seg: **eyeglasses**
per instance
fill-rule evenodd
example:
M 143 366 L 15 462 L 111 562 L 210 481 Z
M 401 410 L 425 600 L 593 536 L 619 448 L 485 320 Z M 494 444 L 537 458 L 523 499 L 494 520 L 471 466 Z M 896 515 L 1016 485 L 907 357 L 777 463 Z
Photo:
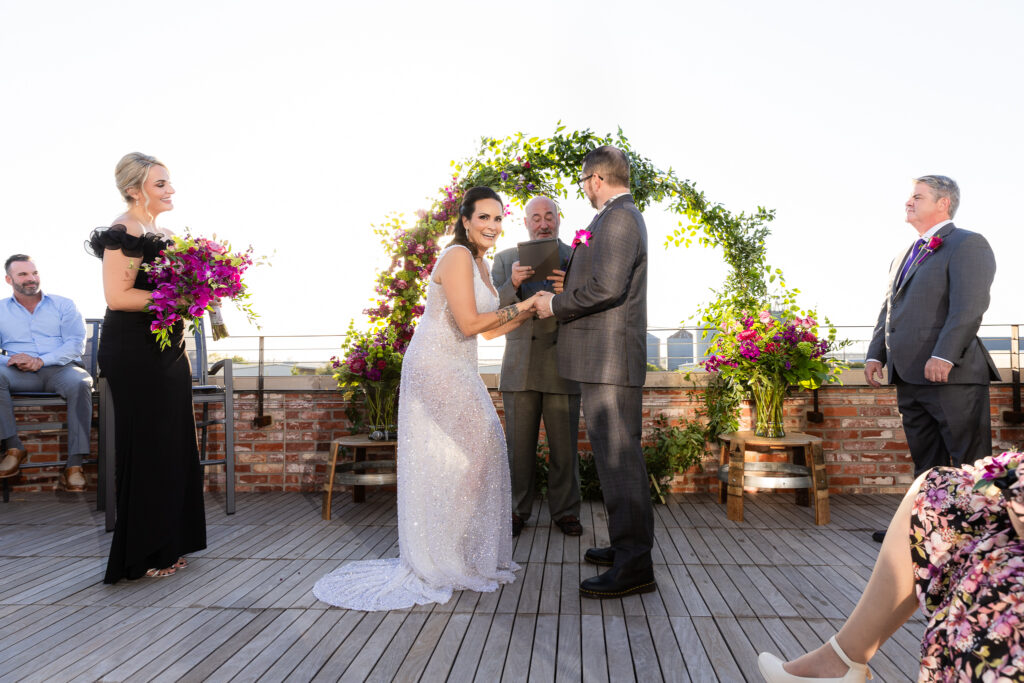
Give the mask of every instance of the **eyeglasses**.
M 576 183 L 581 190 L 585 182 L 592 177 L 596 176 L 603 181 L 604 179 L 603 177 L 595 173 L 593 173 L 577 180 Z

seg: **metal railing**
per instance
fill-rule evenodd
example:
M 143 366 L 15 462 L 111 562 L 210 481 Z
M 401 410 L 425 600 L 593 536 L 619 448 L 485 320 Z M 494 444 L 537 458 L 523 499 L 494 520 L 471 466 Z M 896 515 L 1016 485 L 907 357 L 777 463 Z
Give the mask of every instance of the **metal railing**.
M 344 335 L 321 335 L 271 335 L 230 337 L 208 343 L 212 360 L 228 357 L 235 358 L 235 376 L 254 376 L 258 374 L 259 359 L 262 351 L 265 377 L 298 374 L 324 374 L 332 356 L 340 356 Z M 648 331 L 648 362 L 665 370 L 699 368 L 706 359 L 714 331 L 696 327 L 650 327 Z M 1021 325 L 986 324 L 982 326 L 979 335 L 999 368 L 1013 368 L 1014 340 L 1018 338 Z M 873 326 L 836 326 L 838 339 L 847 339 L 852 342 L 835 355 L 853 364 L 864 362 Z M 478 360 L 482 372 L 498 372 L 504 350 L 504 338 L 489 340 L 479 338 Z

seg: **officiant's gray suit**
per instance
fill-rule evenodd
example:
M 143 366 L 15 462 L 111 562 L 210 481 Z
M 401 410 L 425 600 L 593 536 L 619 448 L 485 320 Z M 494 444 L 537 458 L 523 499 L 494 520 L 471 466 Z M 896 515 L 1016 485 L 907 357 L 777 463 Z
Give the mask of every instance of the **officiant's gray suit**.
M 582 409 L 601 484 L 608 517 L 610 542 L 619 579 L 628 582 L 630 576 L 650 576 L 653 535 L 653 509 L 641 441 L 642 391 L 646 375 L 646 345 L 647 233 L 644 221 L 629 193 L 611 200 L 586 229 L 592 234 L 588 244 L 576 246 L 568 264 L 563 291 L 551 300 L 551 310 L 559 322 L 558 364 L 560 375 L 581 382 Z
M 560 376 L 557 365 L 558 324 L 554 318 L 525 320 L 526 321 L 507 334 L 499 385 L 503 399 L 512 486 L 512 509 L 524 522 L 529 518 L 535 496 L 535 469 L 540 420 L 543 416 L 549 451 L 548 487 L 547 498 L 552 521 L 568 515 L 579 518 L 580 490 L 578 463 L 578 437 L 580 406 L 580 388 L 578 383 Z M 514 248 L 497 253 L 490 273 L 503 307 L 524 300 L 541 288 L 542 283 L 525 282 L 517 289 L 511 282 L 512 264 L 519 260 L 518 249 Z M 572 252 L 568 245 L 559 241 L 560 268 L 564 268 Z
M 943 243 L 910 268 L 900 283 L 899 275 L 912 250 L 901 251 L 891 264 L 887 291 L 866 357 L 880 361 L 887 369 L 888 383 L 897 385 L 897 398 L 916 474 L 935 466 L 959 466 L 992 454 L 988 382 L 1000 379 L 996 367 L 977 335 L 982 317 L 988 306 L 996 266 L 993 251 L 983 236 L 948 223 L 935 233 Z M 933 356 L 953 363 L 946 384 L 931 382 L 924 375 L 925 364 Z

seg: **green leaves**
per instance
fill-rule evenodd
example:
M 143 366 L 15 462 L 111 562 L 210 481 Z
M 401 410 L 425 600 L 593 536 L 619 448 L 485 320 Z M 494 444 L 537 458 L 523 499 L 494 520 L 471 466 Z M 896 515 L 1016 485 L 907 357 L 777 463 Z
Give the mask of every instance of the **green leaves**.
M 706 453 L 705 426 L 698 420 L 686 420 L 674 426 L 662 413 L 654 419 L 654 425 L 643 448 L 648 473 L 660 487 L 668 483 L 677 472 L 685 472 L 695 466 L 701 466 L 703 458 Z M 652 501 L 658 502 L 659 497 L 652 486 Z

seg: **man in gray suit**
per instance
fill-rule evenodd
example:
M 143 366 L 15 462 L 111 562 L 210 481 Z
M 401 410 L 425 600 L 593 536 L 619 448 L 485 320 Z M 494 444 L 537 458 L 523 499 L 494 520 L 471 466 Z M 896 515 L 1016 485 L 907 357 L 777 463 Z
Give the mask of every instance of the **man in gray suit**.
M 583 598 L 613 598 L 656 590 L 651 555 L 653 540 L 653 510 L 641 441 L 642 423 L 642 390 L 646 374 L 646 335 L 647 235 L 645 223 L 630 194 L 630 169 L 627 156 L 616 147 L 604 146 L 591 151 L 584 160 L 580 186 L 595 209 L 600 210 L 586 230 L 578 231 L 560 294 L 541 293 L 536 303 L 539 317 L 552 315 L 560 322 L 558 352 L 560 374 L 581 383 L 582 407 L 608 514 L 610 547 L 589 549 L 584 556 L 588 562 L 612 568 L 579 584 Z
M 558 372 L 556 350 L 558 327 L 555 318 L 529 320 L 507 334 L 500 378 L 506 425 L 506 438 L 510 462 L 513 516 L 512 523 L 513 535 L 517 537 L 530 516 L 535 495 L 535 471 L 540 420 L 543 415 L 549 450 L 548 504 L 552 519 L 563 533 L 576 537 L 583 532 L 579 519 L 580 487 L 578 468 L 578 431 L 580 407 L 580 389 L 578 383 L 561 377 Z M 541 290 L 552 291 L 553 281 L 528 282 L 535 270 L 519 263 L 518 247 L 497 253 L 492 268 L 492 279 L 499 294 L 501 307 L 524 300 Z M 560 222 L 559 210 L 554 200 L 539 195 L 526 204 L 525 224 L 531 240 L 557 238 Z M 566 243 L 559 241 L 560 268 L 564 269 L 572 250 Z
M 960 201 L 959 187 L 951 178 L 929 174 L 915 180 L 912 195 L 905 205 L 907 220 L 921 236 L 909 249 L 901 250 L 890 266 L 888 290 L 867 353 L 865 376 L 870 385 L 879 387 L 884 363 L 890 384 L 896 384 L 897 401 L 916 475 L 936 466 L 959 466 L 992 454 L 988 382 L 1000 379 L 994 363 L 976 334 L 990 301 L 990 290 L 996 269 L 993 251 L 982 235 L 958 228 L 952 222 Z M 884 537 L 884 532 L 875 532 L 876 541 Z

